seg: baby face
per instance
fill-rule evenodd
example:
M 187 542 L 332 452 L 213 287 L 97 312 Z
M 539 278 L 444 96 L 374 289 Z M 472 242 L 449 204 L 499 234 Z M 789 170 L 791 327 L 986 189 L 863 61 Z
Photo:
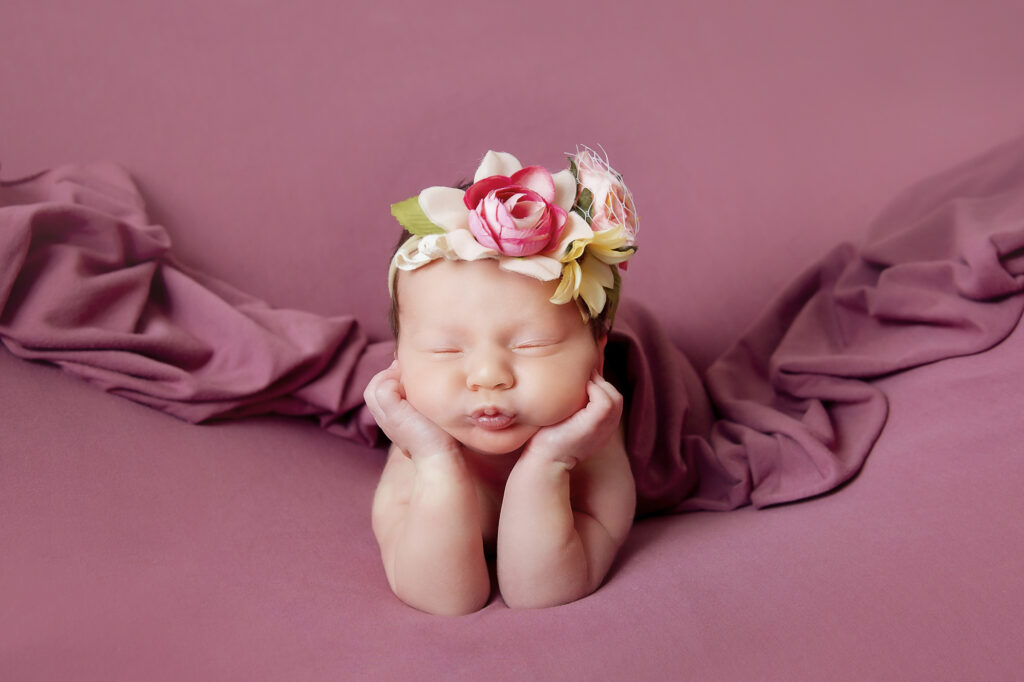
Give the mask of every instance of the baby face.
M 565 420 L 587 404 L 586 386 L 594 370 L 602 367 L 604 340 L 597 342 L 574 304 L 556 305 L 549 301 L 558 284 L 500 270 L 496 261 L 453 262 L 440 260 L 413 271 L 398 273 L 397 294 L 399 300 L 397 360 L 409 404 L 465 446 L 479 453 L 496 455 L 516 452 L 541 428 Z

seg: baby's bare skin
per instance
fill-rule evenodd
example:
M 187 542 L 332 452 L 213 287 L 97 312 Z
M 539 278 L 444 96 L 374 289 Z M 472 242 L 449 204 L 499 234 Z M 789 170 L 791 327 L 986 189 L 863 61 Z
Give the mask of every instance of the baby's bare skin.
M 631 526 L 635 505 L 635 491 L 621 432 L 622 397 L 601 375 L 604 340 L 596 341 L 574 306 L 549 303 L 554 285 L 499 270 L 495 262 L 440 262 L 400 274 L 400 332 L 396 363 L 373 379 L 365 391 L 367 405 L 393 444 L 374 500 L 373 523 L 389 583 L 396 594 L 410 605 L 436 614 L 470 613 L 486 604 L 491 591 L 484 546 L 495 549 L 499 590 L 510 607 L 539 607 L 565 603 L 587 595 L 600 585 Z

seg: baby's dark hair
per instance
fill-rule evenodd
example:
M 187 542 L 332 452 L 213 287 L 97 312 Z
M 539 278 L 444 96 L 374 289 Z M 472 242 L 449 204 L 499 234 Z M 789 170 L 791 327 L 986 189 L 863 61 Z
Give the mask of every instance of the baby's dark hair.
M 598 316 L 589 318 L 588 325 L 595 340 L 599 340 L 605 337 L 610 330 L 609 312 L 614 308 L 610 300 Z M 396 277 L 389 313 L 389 325 L 396 340 L 399 335 L 399 285 Z M 392 252 L 392 258 L 403 244 L 413 236 L 403 228 L 401 234 Z
M 388 318 L 391 330 L 396 340 L 399 336 L 398 303 L 398 278 L 396 274 L 393 287 Z M 400 236 L 391 254 L 392 261 L 394 256 L 404 243 L 413 236 L 403 228 Z

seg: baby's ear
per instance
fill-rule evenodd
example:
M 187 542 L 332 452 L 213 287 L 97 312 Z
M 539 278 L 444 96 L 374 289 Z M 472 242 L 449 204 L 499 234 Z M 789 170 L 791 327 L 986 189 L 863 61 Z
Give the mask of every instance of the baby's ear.
M 607 333 L 603 333 L 597 341 L 598 356 L 597 363 L 597 370 L 603 377 L 603 372 L 605 356 L 605 350 L 607 343 L 608 337 Z

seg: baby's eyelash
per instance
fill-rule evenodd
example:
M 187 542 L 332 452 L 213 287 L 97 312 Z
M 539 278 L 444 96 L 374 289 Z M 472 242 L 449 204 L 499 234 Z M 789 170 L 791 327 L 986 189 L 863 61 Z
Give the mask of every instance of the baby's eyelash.
M 530 341 L 513 345 L 513 349 L 518 350 L 524 350 L 548 348 L 556 344 L 552 341 Z

